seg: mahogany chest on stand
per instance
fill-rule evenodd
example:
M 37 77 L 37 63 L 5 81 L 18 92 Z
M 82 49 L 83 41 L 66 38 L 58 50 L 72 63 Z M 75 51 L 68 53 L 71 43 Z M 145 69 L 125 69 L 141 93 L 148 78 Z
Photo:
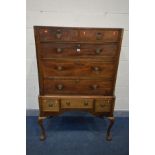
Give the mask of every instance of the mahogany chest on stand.
M 43 121 L 46 117 L 50 116 L 54 116 L 66 111 L 75 110 L 80 110 L 89 112 L 97 116 L 103 116 L 107 117 L 109 121 L 109 125 L 107 131 L 106 139 L 111 140 L 112 138 L 110 130 L 114 122 L 114 115 L 113 115 L 115 103 L 115 86 L 120 52 L 123 33 L 123 29 L 119 28 L 93 28 L 71 27 L 60 27 L 38 26 L 34 26 L 34 30 L 36 47 L 37 62 L 38 66 L 39 84 L 39 107 L 40 113 L 38 118 L 38 122 L 41 128 L 41 132 L 40 139 L 43 140 L 46 138 L 45 130 L 43 125 Z

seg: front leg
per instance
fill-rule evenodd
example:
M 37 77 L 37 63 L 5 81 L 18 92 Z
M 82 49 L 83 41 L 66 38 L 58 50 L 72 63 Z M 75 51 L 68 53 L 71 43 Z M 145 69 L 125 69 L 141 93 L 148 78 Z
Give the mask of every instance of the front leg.
M 112 140 L 112 136 L 111 132 L 110 132 L 115 120 L 115 118 L 113 117 L 108 117 L 109 122 L 110 121 L 107 131 L 106 139 L 107 141 L 111 141 Z
M 41 129 L 40 140 L 45 140 L 46 138 L 45 130 L 43 124 L 43 120 L 47 117 L 38 117 L 38 123 Z

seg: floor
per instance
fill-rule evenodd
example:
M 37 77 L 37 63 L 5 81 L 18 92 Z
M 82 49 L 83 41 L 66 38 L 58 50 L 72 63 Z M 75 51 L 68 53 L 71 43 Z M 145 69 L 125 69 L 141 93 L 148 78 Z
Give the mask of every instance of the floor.
M 82 112 L 68 112 L 56 117 L 45 119 L 44 124 L 48 138 L 44 141 L 40 141 L 39 138 L 40 129 L 37 123 L 37 116 L 27 116 L 26 120 L 27 124 L 26 131 L 26 147 L 27 155 L 129 155 L 129 117 L 117 117 L 114 125 L 112 129 L 113 140 L 109 142 L 105 140 L 106 131 L 108 124 L 107 118 L 99 118 L 92 115 L 88 113 Z

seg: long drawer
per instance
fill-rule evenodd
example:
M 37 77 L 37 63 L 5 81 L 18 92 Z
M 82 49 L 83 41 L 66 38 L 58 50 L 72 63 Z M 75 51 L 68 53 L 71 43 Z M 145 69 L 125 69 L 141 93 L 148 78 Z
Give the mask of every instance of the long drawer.
M 56 76 L 57 77 L 67 76 L 70 77 L 76 77 L 80 76 L 85 77 L 98 77 L 109 78 L 113 78 L 115 71 L 114 62 L 110 62 L 96 61 L 95 62 L 87 59 L 88 60 L 81 60 L 63 59 L 54 59 L 50 60 L 42 60 L 41 62 L 42 66 L 42 70 L 43 76 L 44 78 Z
M 51 27 L 53 28 L 47 27 L 45 27 L 41 28 L 40 26 L 39 31 L 40 40 L 44 42 L 49 41 L 75 41 L 92 42 L 118 42 L 120 39 L 120 34 L 121 30 L 119 29 L 88 29 L 80 28 L 82 29 L 72 28 L 67 28 Z
M 113 91 L 112 86 L 113 82 L 112 81 L 96 80 L 88 80 L 70 79 L 63 80 L 61 79 L 44 79 L 43 85 L 44 89 L 44 95 L 51 95 L 58 94 L 60 95 L 67 94 L 65 95 L 69 94 L 90 95 L 112 95 Z
M 61 43 L 43 43 L 39 46 L 41 46 L 41 50 L 40 55 L 41 58 L 50 58 L 57 57 L 59 58 L 63 56 L 64 57 L 99 57 L 113 57 L 117 55 L 118 44 L 110 43 L 112 44 L 92 44 L 74 43 L 67 43 L 69 44 Z

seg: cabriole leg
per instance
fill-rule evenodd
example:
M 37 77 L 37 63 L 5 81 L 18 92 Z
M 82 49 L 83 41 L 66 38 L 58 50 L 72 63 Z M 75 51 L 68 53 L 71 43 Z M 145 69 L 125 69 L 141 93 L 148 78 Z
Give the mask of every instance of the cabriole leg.
M 111 141 L 112 139 L 111 129 L 114 123 L 115 119 L 114 117 L 108 117 L 109 122 L 110 120 L 109 125 L 107 131 L 106 139 L 107 141 Z
M 40 140 L 45 140 L 46 138 L 45 130 L 43 124 L 43 120 L 47 117 L 38 117 L 38 123 L 41 129 Z

